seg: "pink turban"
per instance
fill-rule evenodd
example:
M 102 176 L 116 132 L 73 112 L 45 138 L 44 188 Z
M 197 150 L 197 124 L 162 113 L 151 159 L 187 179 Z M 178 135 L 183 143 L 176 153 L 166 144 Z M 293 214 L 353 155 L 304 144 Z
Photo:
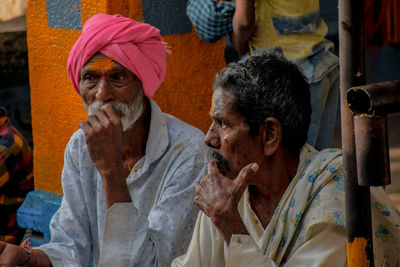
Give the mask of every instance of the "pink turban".
M 83 26 L 82 33 L 71 50 L 69 56 L 67 70 L 70 79 L 76 92 L 80 94 L 79 90 L 80 74 L 81 70 L 90 59 L 94 55 L 99 52 L 106 56 L 111 58 L 128 69 L 141 80 L 144 92 L 147 97 L 151 98 L 159 87 L 164 78 L 166 70 L 166 50 L 161 37 L 159 30 L 147 24 L 138 22 L 132 19 L 117 15 L 98 14 L 91 17 Z

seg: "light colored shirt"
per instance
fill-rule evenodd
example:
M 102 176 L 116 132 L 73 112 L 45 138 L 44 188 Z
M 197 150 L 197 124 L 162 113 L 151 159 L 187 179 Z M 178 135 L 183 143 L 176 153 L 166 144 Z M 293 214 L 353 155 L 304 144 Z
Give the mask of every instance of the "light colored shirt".
M 169 266 L 173 258 L 184 253 L 190 240 L 198 210 L 193 203 L 195 193 L 194 184 L 201 176 L 205 170 L 208 159 L 206 147 L 203 143 L 203 133 L 172 116 L 161 112 L 156 103 L 151 100 L 151 121 L 145 156 L 137 162 L 126 180 L 132 199 L 132 203 L 118 203 L 107 209 L 101 176 L 90 160 L 83 131 L 79 130 L 72 136 L 65 150 L 65 163 L 62 175 L 62 182 L 64 194 L 61 206 L 50 222 L 51 242 L 38 247 L 49 256 L 54 266 L 87 266 L 91 257 L 95 266 Z
M 250 205 L 248 189 L 245 191 L 238 205 L 238 209 L 249 235 L 232 235 L 229 246 L 212 222 L 204 213 L 200 212 L 196 224 L 190 245 L 186 254 L 174 260 L 172 267 L 183 266 L 197 267 L 230 266 L 240 267 L 261 266 L 347 266 L 345 222 L 344 191 L 341 152 L 334 150 L 325 150 L 318 153 L 311 147 L 306 145 L 302 150 L 298 170 L 276 209 L 275 213 L 265 230 Z M 399 240 L 399 215 L 382 188 L 371 188 L 371 202 L 373 218 L 374 246 L 375 266 L 398 266 L 400 249 Z

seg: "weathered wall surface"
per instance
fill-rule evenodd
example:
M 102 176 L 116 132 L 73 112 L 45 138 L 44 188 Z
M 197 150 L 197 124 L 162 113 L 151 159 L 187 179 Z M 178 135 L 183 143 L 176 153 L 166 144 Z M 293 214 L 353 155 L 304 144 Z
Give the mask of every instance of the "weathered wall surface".
M 34 148 L 34 175 L 36 188 L 61 194 L 61 176 L 64 148 L 73 132 L 78 129 L 78 123 L 87 117 L 80 98 L 74 91 L 66 73 L 66 66 L 69 51 L 80 34 L 80 30 L 84 22 L 91 16 L 97 13 L 121 14 L 127 16 L 156 25 L 160 28 L 165 42 L 169 45 L 172 52 L 167 58 L 168 67 L 166 78 L 154 98 L 165 112 L 172 114 L 204 131 L 208 128 L 210 121 L 208 114 L 212 89 L 212 81 L 215 73 L 224 66 L 223 49 L 224 45 L 223 40 L 212 45 L 201 42 L 189 25 L 184 13 L 185 0 L 174 1 L 152 0 L 29 0 L 27 11 L 27 32 L 32 115 L 32 124 Z

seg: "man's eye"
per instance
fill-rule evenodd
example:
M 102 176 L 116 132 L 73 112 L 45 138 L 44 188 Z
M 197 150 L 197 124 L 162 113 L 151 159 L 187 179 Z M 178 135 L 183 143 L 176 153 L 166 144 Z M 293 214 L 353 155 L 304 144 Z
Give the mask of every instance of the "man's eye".
M 225 129 L 226 128 L 229 126 L 225 123 L 227 122 L 225 122 L 220 119 L 215 119 L 215 121 L 220 127 Z
M 116 73 L 112 75 L 113 80 L 117 81 L 121 81 L 124 80 L 125 77 L 121 74 L 120 73 Z
M 83 79 L 85 80 L 83 81 L 91 82 L 95 80 L 95 77 L 94 76 L 90 74 L 85 74 L 87 75 L 84 75 Z

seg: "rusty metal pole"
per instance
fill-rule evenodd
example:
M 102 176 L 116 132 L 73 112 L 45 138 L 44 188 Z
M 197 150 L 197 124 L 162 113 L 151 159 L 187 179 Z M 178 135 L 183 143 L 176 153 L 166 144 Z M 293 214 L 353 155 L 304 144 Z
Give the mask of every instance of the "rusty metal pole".
M 353 115 L 347 105 L 346 98 L 346 91 L 351 87 L 357 86 L 365 84 L 365 54 L 364 21 L 364 0 L 339 0 L 339 45 L 340 67 L 340 77 L 342 133 L 342 142 L 344 166 L 346 200 L 345 201 L 347 245 L 348 267 L 370 266 L 374 266 L 373 255 L 371 223 L 370 194 L 369 187 L 362 187 L 358 185 L 357 176 L 356 159 Z
M 350 108 L 354 114 L 382 115 L 386 115 L 390 113 L 400 112 L 400 80 L 395 80 L 397 81 L 392 81 L 370 84 L 362 86 L 358 86 L 350 88 L 347 92 L 347 102 Z
M 362 186 L 383 186 L 391 184 L 390 169 L 390 163 L 387 128 L 387 116 L 378 116 L 363 114 L 354 116 L 354 118 L 356 153 L 358 180 L 358 184 Z

